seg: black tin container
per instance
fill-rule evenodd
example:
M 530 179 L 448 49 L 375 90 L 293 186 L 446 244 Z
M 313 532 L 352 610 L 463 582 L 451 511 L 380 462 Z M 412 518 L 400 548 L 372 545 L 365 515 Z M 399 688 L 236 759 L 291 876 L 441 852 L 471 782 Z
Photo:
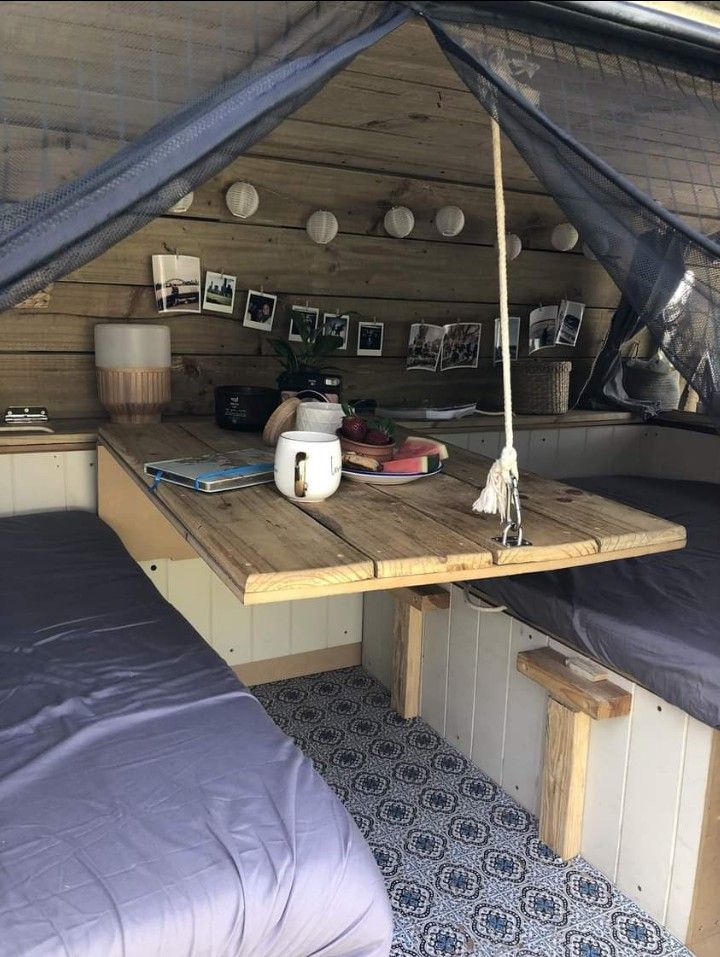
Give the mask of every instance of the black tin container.
M 270 416 L 279 403 L 279 392 L 273 388 L 250 386 L 220 386 L 215 389 L 215 419 L 218 426 L 226 429 L 242 431 L 262 431 Z

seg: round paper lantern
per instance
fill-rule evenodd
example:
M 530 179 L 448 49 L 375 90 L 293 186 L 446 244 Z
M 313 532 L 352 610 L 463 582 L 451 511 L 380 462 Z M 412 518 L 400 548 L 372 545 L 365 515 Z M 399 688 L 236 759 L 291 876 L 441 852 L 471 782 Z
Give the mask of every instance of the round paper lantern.
M 192 205 L 194 197 L 194 193 L 191 191 L 180 199 L 177 203 L 170 207 L 168 211 L 170 213 L 185 213 Z
M 449 238 L 457 236 L 463 230 L 465 223 L 465 216 L 463 210 L 457 206 L 451 205 L 440 208 L 436 214 L 435 221 L 435 225 L 439 233 L 444 237 Z
M 506 236 L 506 257 L 508 261 L 513 261 L 519 256 L 522 250 L 522 242 L 520 238 L 517 234 L 509 233 Z
M 335 238 L 338 232 L 339 228 L 338 220 L 332 212 L 325 210 L 316 210 L 309 218 L 306 225 L 306 230 L 310 238 L 316 243 L 322 245 L 327 245 Z
M 405 238 L 412 232 L 415 223 L 415 219 L 411 210 L 403 206 L 397 206 L 390 209 L 386 214 L 384 218 L 384 228 L 389 235 L 395 238 Z
M 244 220 L 252 216 L 257 211 L 259 204 L 259 196 L 255 187 L 251 184 L 247 182 L 236 182 L 231 185 L 227 191 L 225 197 L 227 206 L 232 215 Z
M 554 248 L 559 251 L 569 251 L 573 249 L 577 243 L 579 238 L 578 232 L 572 224 L 568 223 L 561 223 L 554 228 L 551 235 L 551 243 Z

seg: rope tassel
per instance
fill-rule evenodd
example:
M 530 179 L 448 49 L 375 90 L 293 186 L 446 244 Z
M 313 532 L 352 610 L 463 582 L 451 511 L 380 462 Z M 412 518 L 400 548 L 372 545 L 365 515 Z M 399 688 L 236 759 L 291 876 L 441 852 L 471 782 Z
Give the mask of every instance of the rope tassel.
M 485 514 L 499 514 L 504 525 L 503 541 L 507 540 L 509 525 L 516 523 L 520 528 L 520 515 L 513 516 L 513 510 L 519 512 L 519 498 L 517 492 L 518 468 L 513 433 L 509 327 L 505 211 L 502 168 L 500 128 L 496 119 L 491 116 L 498 259 L 498 267 L 504 418 L 505 444 L 499 459 L 495 461 L 489 470 L 485 486 L 472 506 L 473 511 Z M 517 542 L 521 545 L 521 534 Z

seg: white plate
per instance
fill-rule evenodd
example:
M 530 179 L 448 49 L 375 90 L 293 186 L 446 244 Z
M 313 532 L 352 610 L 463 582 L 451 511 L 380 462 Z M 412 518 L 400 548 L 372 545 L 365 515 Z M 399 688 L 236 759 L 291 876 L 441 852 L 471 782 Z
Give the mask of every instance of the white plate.
M 353 481 L 365 484 L 390 486 L 405 484 L 436 475 L 442 472 L 442 465 L 433 471 L 428 473 L 421 472 L 419 473 L 381 473 L 356 471 L 345 468 L 342 469 L 342 477 Z

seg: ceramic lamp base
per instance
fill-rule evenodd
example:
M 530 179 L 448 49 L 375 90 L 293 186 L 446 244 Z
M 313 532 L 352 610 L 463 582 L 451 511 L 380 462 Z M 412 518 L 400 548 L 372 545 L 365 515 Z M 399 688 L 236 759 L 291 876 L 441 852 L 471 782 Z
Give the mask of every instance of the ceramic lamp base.
M 163 409 L 169 404 L 171 396 L 171 368 L 96 368 L 99 400 L 108 413 L 112 422 L 130 424 L 146 424 L 160 422 Z

